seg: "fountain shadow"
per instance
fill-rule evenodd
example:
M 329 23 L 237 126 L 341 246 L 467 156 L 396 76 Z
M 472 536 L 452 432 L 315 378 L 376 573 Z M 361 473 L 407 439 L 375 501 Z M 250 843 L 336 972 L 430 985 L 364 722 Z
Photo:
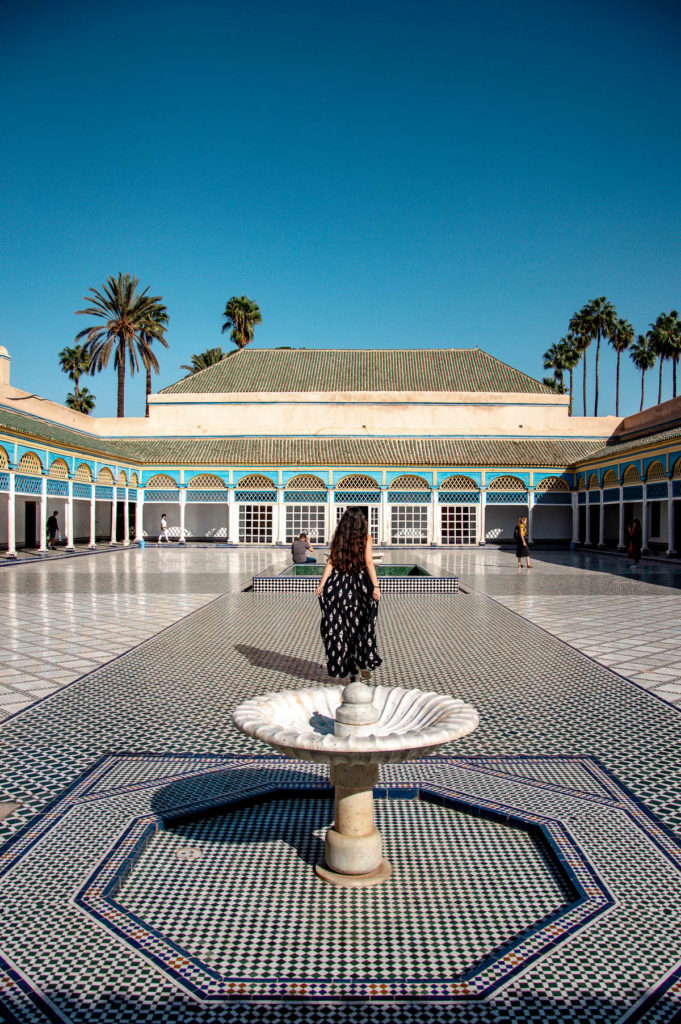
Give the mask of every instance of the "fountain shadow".
M 313 833 L 333 822 L 333 789 L 325 776 L 286 767 L 268 770 L 269 779 L 263 780 L 265 770 L 246 767 L 237 771 L 213 773 L 175 781 L 157 791 L 152 800 L 151 811 L 163 821 L 163 831 L 176 834 L 190 845 L 194 844 L 223 846 L 228 856 L 244 856 L 247 850 L 274 839 L 290 846 L 302 861 L 312 866 L 323 858 L 324 846 L 323 839 Z M 250 815 L 242 813 L 264 806 L 264 811 Z
M 321 663 L 299 658 L 279 652 L 260 648 L 246 644 L 235 644 L 234 649 L 241 654 L 255 667 L 275 671 L 295 678 L 328 685 L 329 678 L 325 668 Z

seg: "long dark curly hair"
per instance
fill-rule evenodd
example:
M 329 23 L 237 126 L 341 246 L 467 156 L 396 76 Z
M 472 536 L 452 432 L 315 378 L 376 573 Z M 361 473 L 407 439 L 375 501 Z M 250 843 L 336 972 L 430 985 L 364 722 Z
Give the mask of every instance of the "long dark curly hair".
M 352 508 L 345 511 L 336 528 L 331 545 L 330 554 L 330 559 L 334 567 L 342 572 L 351 572 L 358 573 L 365 567 L 366 561 L 365 555 L 368 532 L 368 526 L 366 518 L 360 509 Z

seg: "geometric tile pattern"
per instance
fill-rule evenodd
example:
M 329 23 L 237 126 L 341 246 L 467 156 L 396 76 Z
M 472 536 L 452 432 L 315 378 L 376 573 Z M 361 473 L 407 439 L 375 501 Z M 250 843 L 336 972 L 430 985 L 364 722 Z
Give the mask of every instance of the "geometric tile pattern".
M 230 760 L 236 775 L 275 761 L 268 750 L 233 730 L 227 712 L 238 703 L 263 692 L 327 682 L 320 636 L 318 603 L 310 593 L 277 598 L 241 591 L 254 575 L 273 563 L 285 568 L 288 550 L 164 548 L 48 560 L 0 569 L 8 610 L 2 625 L 13 626 L 14 653 L 31 658 L 37 639 L 20 628 L 35 625 L 33 597 L 55 617 L 55 640 L 64 628 L 59 608 L 76 618 L 88 601 L 108 612 L 91 620 L 83 635 L 104 646 L 109 628 L 132 631 L 142 595 L 176 615 L 172 624 L 0 724 L 0 802 L 21 804 L 0 823 L 0 840 L 12 840 L 41 821 L 49 829 L 2 878 L 0 916 L 0 1003 L 11 1020 L 222 1021 L 379 1022 L 607 1022 L 640 1020 L 668 1024 L 680 1010 L 675 838 L 681 835 L 681 720 L 677 707 L 607 668 L 610 654 L 631 668 L 670 652 L 681 576 L 678 565 L 646 562 L 635 576 L 625 561 L 592 553 L 533 552 L 534 570 L 518 572 L 512 550 L 385 552 L 384 561 L 417 559 L 436 576 L 448 571 L 461 577 L 465 598 L 425 595 L 417 602 L 393 594 L 379 606 L 380 683 L 419 687 L 463 698 L 478 707 L 481 725 L 470 737 L 442 751 L 448 760 L 426 760 L 417 769 L 438 772 L 417 788 L 446 788 L 465 803 L 492 802 L 557 822 L 615 901 L 590 922 L 556 943 L 482 999 L 447 996 L 382 1004 L 379 989 L 352 1002 L 313 1003 L 300 995 L 294 1003 L 201 1002 L 73 901 L 125 831 L 146 816 L 166 822 L 160 840 L 175 836 L 167 808 L 188 802 L 197 787 L 204 808 Z M 588 608 L 593 624 L 574 631 L 569 645 L 531 621 L 543 601 L 555 612 L 573 597 Z M 608 608 L 619 600 L 622 625 L 614 652 L 598 648 L 599 626 L 614 627 Z M 450 944 L 452 963 L 464 963 L 482 929 Z M 376 802 L 404 816 L 425 802 L 379 797 Z M 415 788 L 406 765 L 394 767 L 390 787 Z M 413 934 L 426 935 L 428 908 L 441 905 L 430 899 Z M 459 881 L 461 869 L 450 842 L 447 869 Z M 300 853 L 280 841 L 270 860 Z M 307 779 L 319 769 L 279 762 Z M 435 956 L 442 956 L 445 924 L 432 944 Z M 197 596 L 197 609 L 182 616 L 183 599 Z M 56 822 L 51 817 L 64 798 L 74 801 Z M 525 891 L 510 900 L 514 912 L 527 906 Z M 400 883 L 399 846 L 388 851 Z M 443 841 L 443 829 L 430 821 L 430 835 Z M 459 834 L 472 852 L 475 842 L 465 830 Z M 534 873 L 513 875 L 523 885 Z M 449 877 L 438 861 L 438 880 Z
M 318 1000 L 346 1006 L 353 998 L 415 1007 L 418 1003 L 477 1004 L 476 1021 L 497 1020 L 496 998 L 519 1003 L 529 986 L 563 1001 L 563 1020 L 580 1020 L 580 992 L 618 991 L 618 1005 L 592 1013 L 590 1020 L 616 1021 L 628 1008 L 645 1003 L 641 1021 L 670 1021 L 681 1006 L 675 995 L 681 891 L 681 846 L 641 803 L 591 759 L 568 759 L 563 783 L 538 783 L 509 774 L 513 759 L 439 758 L 383 768 L 377 804 L 394 878 L 375 890 L 339 890 L 319 882 L 312 870 L 332 808 L 322 767 L 275 758 L 168 758 L 112 755 L 95 764 L 46 814 L 39 816 L 0 850 L 2 914 L 14 925 L 2 944 L 7 996 L 31 1019 L 29 994 L 21 990 L 18 977 L 40 994 L 56 975 L 60 986 L 49 990 L 52 1007 L 75 1023 L 87 1020 L 98 991 L 121 976 L 142 990 L 154 975 L 155 1003 L 145 1007 L 145 1020 L 162 1020 L 170 1002 L 176 1021 L 214 1019 L 201 1002 L 236 1000 L 248 1020 L 254 1000 Z M 254 796 L 282 789 L 282 799 L 254 805 Z M 528 834 L 528 827 L 545 837 L 544 852 Z M 562 758 L 551 759 L 554 778 L 561 778 Z M 97 1020 L 115 1020 L 110 1009 L 99 1007 Z M 242 800 L 229 824 L 228 801 Z M 201 855 L 196 859 L 175 856 L 188 850 Z M 571 788 L 583 770 L 584 787 Z M 629 968 L 623 979 L 619 964 L 623 957 Z M 595 780 L 603 795 L 591 792 Z
M 455 576 L 446 575 L 434 576 L 430 575 L 398 576 L 381 575 L 380 571 L 378 576 L 381 592 L 385 594 L 405 595 L 444 594 L 457 594 L 459 590 L 459 579 Z M 314 593 L 319 584 L 321 575 L 301 575 L 275 574 L 269 569 L 252 577 L 252 591 L 258 593 Z

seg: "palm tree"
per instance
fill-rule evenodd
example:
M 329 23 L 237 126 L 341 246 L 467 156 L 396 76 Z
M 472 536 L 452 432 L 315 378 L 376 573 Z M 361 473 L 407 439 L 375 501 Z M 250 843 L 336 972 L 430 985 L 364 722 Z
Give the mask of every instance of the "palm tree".
M 650 330 L 646 335 L 639 334 L 637 340 L 630 348 L 630 354 L 633 362 L 637 369 L 641 370 L 642 376 L 641 383 L 642 383 L 640 411 L 642 411 L 644 406 L 644 385 L 646 372 L 654 367 L 657 357 L 651 338 Z
M 650 324 L 651 329 L 648 333 L 656 353 L 660 359 L 658 397 L 658 405 L 662 400 L 662 382 L 664 361 L 669 359 L 674 361 L 674 397 L 676 392 L 676 360 L 678 360 L 677 336 L 679 331 L 678 313 L 673 309 L 670 313 L 663 313 L 659 315 L 655 322 Z
M 139 358 L 143 352 L 148 359 L 150 353 L 148 337 L 160 338 L 165 328 L 153 320 L 155 309 L 161 300 L 160 296 L 147 296 L 148 288 L 137 294 L 138 280 L 136 276 L 119 273 L 117 278 L 110 275 L 101 292 L 93 288 L 88 289 L 93 294 L 84 298 L 94 304 L 85 309 L 76 311 L 76 315 L 93 316 L 105 322 L 84 329 L 77 335 L 75 341 L 85 338 L 89 359 L 89 372 L 98 372 L 107 366 L 110 356 L 114 353 L 114 364 L 118 374 L 118 388 L 117 417 L 124 417 L 125 369 L 126 355 L 129 361 L 131 376 L 139 369 Z M 143 331 L 147 341 L 142 339 Z
M 91 413 L 95 404 L 96 398 L 85 386 L 77 394 L 73 392 L 68 394 L 66 398 L 66 405 L 71 409 L 87 414 Z
M 672 361 L 673 375 L 673 397 L 677 397 L 677 367 L 679 359 L 681 355 L 681 320 L 675 310 L 671 310 L 670 315 L 675 317 L 676 322 L 671 332 L 669 341 Z
M 613 305 L 604 297 L 598 297 L 585 305 L 578 315 L 580 320 L 581 331 L 587 334 L 591 340 L 596 339 L 597 343 L 596 355 L 595 380 L 594 416 L 598 416 L 599 384 L 599 363 L 601 340 L 605 337 L 609 337 L 614 329 L 616 321 L 616 311 Z M 570 327 L 572 331 L 572 323 Z
M 140 332 L 141 344 L 139 354 L 146 371 L 146 394 L 145 417 L 149 418 L 149 398 L 152 388 L 151 376 L 152 368 L 155 373 L 159 373 L 159 364 L 151 348 L 154 339 L 158 341 L 165 347 L 169 348 L 165 336 L 165 331 L 169 322 L 169 317 L 165 305 L 159 302 L 151 312 L 148 323 L 152 323 L 161 329 L 159 333 L 150 333 L 146 323 Z
M 222 334 L 231 328 L 230 337 L 240 351 L 254 338 L 254 326 L 263 322 L 258 305 L 244 295 L 240 297 L 233 296 L 227 303 L 224 313 L 225 322 L 222 327 Z
M 579 361 L 580 357 L 580 350 L 573 335 L 569 334 L 559 340 L 559 346 L 561 353 L 561 359 L 564 369 L 568 371 L 570 376 L 569 391 L 570 398 L 569 407 L 569 415 L 573 416 L 573 372 Z
M 563 381 L 563 373 L 566 368 L 563 359 L 563 353 L 561 349 L 561 342 L 552 344 L 543 355 L 543 368 L 553 370 L 555 379 L 562 385 Z M 545 383 L 547 378 L 543 378 Z
M 193 354 L 191 357 L 191 365 L 182 364 L 181 368 L 186 370 L 191 374 L 197 373 L 204 369 L 221 361 L 231 353 L 224 353 L 220 346 L 214 348 L 210 348 L 199 354 Z
M 59 354 L 60 367 L 62 371 L 68 374 L 70 380 L 74 381 L 74 394 L 75 406 L 69 405 L 70 408 L 79 408 L 79 381 L 80 377 L 88 372 L 89 362 L 86 346 L 82 345 L 76 345 L 73 347 L 65 347 Z
M 629 348 L 633 342 L 635 334 L 633 326 L 625 319 L 621 318 L 616 321 L 613 331 L 609 335 L 609 342 L 615 350 L 617 354 L 616 369 L 616 411 L 615 415 L 619 416 L 620 362 L 622 352 Z
M 579 312 L 574 314 L 569 323 L 569 333 L 573 337 L 575 346 L 583 359 L 583 415 L 587 416 L 587 359 L 586 354 L 592 340 L 584 311 L 587 307 L 583 307 Z
M 557 394 L 566 394 L 567 392 L 564 383 L 556 374 L 552 377 L 547 376 L 543 377 L 543 384 Z

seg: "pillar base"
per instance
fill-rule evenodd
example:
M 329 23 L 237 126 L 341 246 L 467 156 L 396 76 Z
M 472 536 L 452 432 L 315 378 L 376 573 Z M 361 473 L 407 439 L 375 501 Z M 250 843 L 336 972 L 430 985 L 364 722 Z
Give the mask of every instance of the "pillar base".
M 65 550 L 65 553 L 75 553 L 76 548 L 72 545 L 67 545 L 64 550 Z
M 672 549 L 667 549 L 665 553 L 667 557 L 676 557 L 677 553 L 676 550 Z
M 17 560 L 17 552 L 4 552 L 0 557 L 4 560 Z
M 315 866 L 315 872 L 320 879 L 332 885 L 351 888 L 358 887 L 370 887 L 378 885 L 389 879 L 392 874 L 392 866 L 388 860 L 383 859 L 375 870 L 364 874 L 351 875 L 338 873 L 328 868 L 325 861 L 318 862 Z

